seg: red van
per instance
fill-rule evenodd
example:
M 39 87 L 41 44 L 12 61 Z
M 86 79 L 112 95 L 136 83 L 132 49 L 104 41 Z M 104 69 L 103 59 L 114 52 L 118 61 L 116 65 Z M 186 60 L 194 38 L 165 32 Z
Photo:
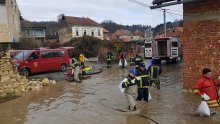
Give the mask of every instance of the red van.
M 51 71 L 56 71 L 60 70 L 61 71 L 66 71 L 70 63 L 70 58 L 66 49 L 42 49 L 38 50 L 27 50 L 20 52 L 13 58 L 12 63 L 16 65 L 21 73 L 22 74 L 26 76 L 30 75 L 32 73 L 44 72 Z

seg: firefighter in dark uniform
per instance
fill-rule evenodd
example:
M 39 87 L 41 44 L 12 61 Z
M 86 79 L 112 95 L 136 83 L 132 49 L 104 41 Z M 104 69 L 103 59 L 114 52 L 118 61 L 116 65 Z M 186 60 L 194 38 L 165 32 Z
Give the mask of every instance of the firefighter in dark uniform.
M 143 60 L 142 57 L 137 54 L 136 55 L 136 56 L 134 60 L 135 60 L 135 66 L 139 66 L 140 63 L 144 61 Z
M 150 73 L 151 84 L 155 83 L 157 89 L 160 89 L 160 77 L 159 76 L 162 72 L 161 64 L 161 60 L 159 59 L 152 59 L 152 63 L 151 64 L 148 68 L 148 70 Z
M 138 88 L 138 95 L 137 100 L 140 101 L 143 99 L 148 102 L 148 98 L 149 92 L 148 88 L 150 87 L 150 79 L 148 70 L 145 68 L 145 64 L 144 63 L 140 63 L 139 65 L 140 66 L 136 68 L 137 76 L 138 84 L 137 82 Z
M 111 68 L 111 64 L 113 55 L 111 51 L 109 50 L 107 53 L 107 68 Z

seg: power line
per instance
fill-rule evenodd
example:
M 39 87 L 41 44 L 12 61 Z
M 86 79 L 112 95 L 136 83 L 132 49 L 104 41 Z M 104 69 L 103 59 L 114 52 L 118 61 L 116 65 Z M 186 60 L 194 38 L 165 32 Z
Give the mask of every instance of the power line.
M 182 12 L 184 12 L 180 10 L 168 9 L 172 11 Z
M 167 10 L 167 13 L 180 16 L 184 16 L 183 15 L 175 13 L 169 12 Z
M 150 8 L 150 5 L 144 3 L 136 0 L 127 0 L 129 1 L 140 5 L 145 7 Z M 171 12 L 167 11 L 166 12 L 174 15 L 183 16 L 183 15 Z M 159 11 L 164 11 L 161 9 L 155 9 Z

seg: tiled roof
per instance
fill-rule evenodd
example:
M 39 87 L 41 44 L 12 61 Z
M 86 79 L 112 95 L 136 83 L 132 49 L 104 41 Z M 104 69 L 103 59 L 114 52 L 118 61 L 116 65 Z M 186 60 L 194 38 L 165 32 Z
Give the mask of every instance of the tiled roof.
M 6 0 L 0 0 L 0 4 L 5 4 Z
M 64 16 L 63 19 L 65 21 L 68 23 L 72 24 L 72 25 L 87 26 L 100 26 L 100 24 L 99 24 L 95 21 L 89 18 L 79 17 Z
M 107 29 L 103 28 L 103 32 L 105 33 L 109 33 L 109 31 Z
M 145 32 L 141 31 L 143 32 L 136 30 L 133 34 L 133 36 L 138 36 L 145 37 Z
M 176 27 L 176 30 L 180 30 L 178 31 L 183 32 L 183 27 Z
M 128 30 L 122 29 L 120 29 L 118 30 L 112 34 L 120 36 L 127 35 L 131 35 L 132 33 Z
M 40 26 L 38 22 L 34 22 L 28 21 L 24 20 L 26 21 L 21 21 L 21 28 L 47 28 L 43 26 L 41 24 Z

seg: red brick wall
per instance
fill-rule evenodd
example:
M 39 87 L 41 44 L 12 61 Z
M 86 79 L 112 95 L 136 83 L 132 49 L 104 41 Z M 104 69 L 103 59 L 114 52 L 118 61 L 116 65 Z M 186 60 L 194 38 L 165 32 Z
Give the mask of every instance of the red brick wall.
M 217 77 L 220 76 L 220 34 L 219 36 L 220 28 L 220 22 L 219 17 L 215 19 L 215 17 L 210 19 L 206 16 L 204 19 L 203 13 L 211 12 L 215 13 L 219 11 L 218 9 L 220 8 L 220 3 L 216 0 L 203 0 L 203 2 L 199 3 L 190 3 L 184 4 L 184 20 L 183 43 L 183 55 L 184 53 L 183 60 L 184 61 L 183 68 L 183 88 L 186 89 L 191 89 L 198 79 L 200 77 L 202 68 L 207 67 L 212 69 L 213 76 L 216 82 L 220 82 Z M 199 15 L 194 15 L 194 14 L 198 14 Z

